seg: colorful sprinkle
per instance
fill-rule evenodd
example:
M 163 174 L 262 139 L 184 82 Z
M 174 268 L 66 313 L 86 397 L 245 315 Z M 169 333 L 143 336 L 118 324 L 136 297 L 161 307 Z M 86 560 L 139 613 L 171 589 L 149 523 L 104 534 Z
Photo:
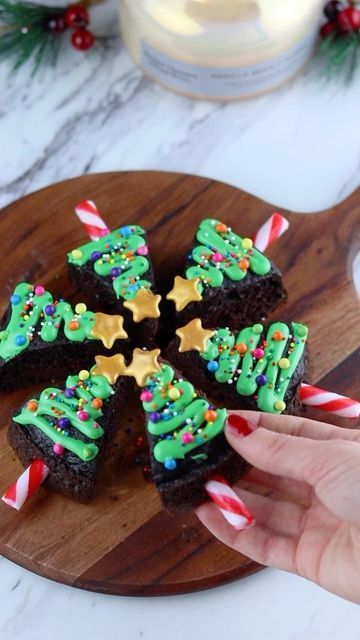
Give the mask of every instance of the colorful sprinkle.
M 23 346 L 25 345 L 27 341 L 25 336 L 21 335 L 17 335 L 15 338 L 15 342 L 16 346 Z
M 45 293 L 45 289 L 43 285 L 36 285 L 34 289 L 34 292 L 36 296 L 43 296 Z
M 281 412 L 283 412 L 286 408 L 286 403 L 282 400 L 277 400 L 274 405 L 275 410 Z
M 140 399 L 143 402 L 151 402 L 153 395 L 151 391 L 145 389 L 141 392 Z
M 72 257 L 77 260 L 82 258 L 83 254 L 81 250 L 77 249 L 74 249 L 71 253 Z
M 241 247 L 242 245 L 243 249 L 248 250 L 252 248 L 253 246 L 253 241 L 249 238 L 243 238 L 241 242 Z
M 65 450 L 64 451 L 64 447 L 60 444 L 56 443 L 55 445 L 54 443 L 53 449 L 54 453 L 58 455 L 63 455 Z
M 86 421 L 89 419 L 89 415 L 87 411 L 83 410 L 81 410 L 77 412 L 77 415 L 80 420 L 85 422 Z
M 68 327 L 70 331 L 74 331 L 79 329 L 80 325 L 78 321 L 77 320 L 73 320 L 69 322 Z
M 235 347 L 237 351 L 240 355 L 244 355 L 247 352 L 248 348 L 245 342 L 239 342 Z
M 190 432 L 186 432 L 182 434 L 181 439 L 182 443 L 185 444 L 189 444 L 193 442 L 194 440 L 194 436 Z
M 260 374 L 256 377 L 256 381 L 257 385 L 262 386 L 264 386 L 267 382 L 267 376 L 263 374 Z
M 94 398 L 91 403 L 94 408 L 98 410 L 102 408 L 103 404 L 103 400 L 100 398 Z
M 10 303 L 15 306 L 19 304 L 21 301 L 21 297 L 19 295 L 15 294 L 13 294 L 10 298 Z
M 46 315 L 51 316 L 53 316 L 54 315 L 56 310 L 55 305 L 51 304 L 47 304 L 49 305 L 46 305 L 44 310 Z
M 173 470 L 176 468 L 177 464 L 175 459 L 171 458 L 167 458 L 164 463 L 165 468 L 169 470 Z
M 82 303 L 78 303 L 75 307 L 75 310 L 76 314 L 82 314 L 86 312 L 87 311 L 87 307 L 86 304 Z
M 138 248 L 136 251 L 137 254 L 143 256 L 144 256 L 148 255 L 149 251 L 147 246 L 145 245 L 143 245 L 139 247 Z
M 31 400 L 27 402 L 27 409 L 32 412 L 36 412 L 38 408 L 38 402 L 35 400 Z
M 253 353 L 254 358 L 259 360 L 260 359 L 264 357 L 265 353 L 263 349 L 261 348 L 256 348 Z
M 212 360 L 207 363 L 207 368 L 210 372 L 214 372 L 218 369 L 219 365 L 217 361 L 216 360 Z
M 278 363 L 279 367 L 282 369 L 288 369 L 290 366 L 290 360 L 287 358 L 281 358 Z
M 204 417 L 207 423 L 208 422 L 213 422 L 216 420 L 217 416 L 217 415 L 216 411 L 209 409 L 205 411 Z
M 79 379 L 82 381 L 84 381 L 88 379 L 90 375 L 89 371 L 84 369 L 79 372 Z
M 176 387 L 172 387 L 169 391 L 168 394 L 170 399 L 176 401 L 180 396 L 180 391 Z

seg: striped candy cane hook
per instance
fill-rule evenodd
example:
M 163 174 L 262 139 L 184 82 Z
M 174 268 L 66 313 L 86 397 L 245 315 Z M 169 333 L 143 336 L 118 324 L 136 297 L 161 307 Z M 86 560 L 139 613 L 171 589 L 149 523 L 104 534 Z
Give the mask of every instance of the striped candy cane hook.
M 303 404 L 343 417 L 350 418 L 360 418 L 360 402 L 344 396 L 331 392 L 322 389 L 308 384 L 302 383 L 300 387 L 300 399 Z
M 262 252 L 263 252 L 288 229 L 289 225 L 288 220 L 278 213 L 274 213 L 260 228 L 256 233 L 253 238 L 255 248 Z
M 49 474 L 49 469 L 41 459 L 35 459 L 30 465 L 7 490 L 1 500 L 16 510 L 20 510 L 25 503 L 37 490 Z
M 102 218 L 93 201 L 87 200 L 78 204 L 75 208 L 75 212 L 80 221 L 82 222 L 91 240 L 95 241 L 111 232 Z
M 255 518 L 243 502 L 222 476 L 215 476 L 206 482 L 205 487 L 208 496 L 219 509 L 225 518 L 237 531 L 241 531 L 251 526 L 255 523 Z

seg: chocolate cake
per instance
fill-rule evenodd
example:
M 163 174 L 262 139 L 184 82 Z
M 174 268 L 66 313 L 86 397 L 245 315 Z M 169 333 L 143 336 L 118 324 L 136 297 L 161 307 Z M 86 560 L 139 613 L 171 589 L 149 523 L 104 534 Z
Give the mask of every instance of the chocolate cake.
M 158 370 L 146 379 L 141 395 L 143 407 L 146 413 L 147 429 L 153 477 L 165 507 L 172 512 L 189 510 L 205 501 L 207 497 L 204 485 L 207 479 L 215 474 L 222 474 L 229 482 L 233 482 L 248 469 L 248 464 L 228 446 L 223 431 L 227 410 L 218 408 L 209 402 L 203 393 L 194 389 L 193 385 L 182 376 L 169 362 L 160 361 Z
M 97 313 L 87 310 L 86 305 L 82 303 L 77 304 L 74 310 L 70 304 L 61 298 L 56 299 L 41 285 L 33 285 L 23 282 L 18 284 L 10 298 L 10 304 L 1 322 L 0 341 L 0 389 L 13 389 L 30 384 L 53 380 L 55 372 L 59 380 L 70 371 L 78 368 L 90 366 L 97 354 L 108 353 L 120 348 L 126 354 L 129 350 L 130 342 L 124 329 L 122 316 Z
M 230 409 L 246 409 L 274 413 L 299 414 L 301 407 L 297 392 L 300 383 L 307 379 L 306 344 L 308 329 L 304 324 L 275 322 L 264 328 L 262 324 L 256 324 L 235 332 L 227 328 L 218 328 L 212 331 L 203 330 L 200 319 L 196 319 L 176 331 L 177 335 L 167 348 L 167 356 L 181 372 L 188 376 L 195 385 L 209 395 L 214 400 Z
M 177 314 L 176 322 L 179 327 L 197 316 L 203 321 L 204 326 L 216 326 L 222 324 L 232 329 L 264 319 L 276 307 L 287 299 L 287 294 L 283 286 L 281 273 L 269 259 L 254 247 L 251 239 L 238 236 L 229 226 L 215 219 L 206 219 L 201 222 L 196 234 L 194 245 L 190 251 L 183 277 L 179 276 L 175 278 L 174 287 L 166 297 L 175 303 Z
M 68 270 L 70 278 L 77 288 L 88 294 L 92 300 L 96 299 L 104 306 L 113 313 L 119 313 L 124 317 L 126 329 L 133 339 L 143 346 L 152 346 L 158 327 L 158 319 L 160 315 L 159 304 L 161 297 L 155 293 L 153 271 L 148 248 L 146 234 L 142 227 L 135 225 L 127 225 L 114 231 L 96 241 L 90 242 L 71 251 L 68 255 Z
M 41 459 L 51 471 L 44 485 L 81 502 L 87 502 L 93 498 L 99 472 L 103 465 L 113 435 L 120 422 L 121 408 L 127 400 L 130 380 L 113 376 L 114 363 L 123 358 L 120 354 L 108 358 L 100 356 L 96 358 L 97 364 L 89 371 L 83 370 L 77 375 L 69 376 L 63 388 L 46 388 L 41 393 L 29 399 L 14 415 L 8 431 L 9 442 L 26 468 L 34 459 Z

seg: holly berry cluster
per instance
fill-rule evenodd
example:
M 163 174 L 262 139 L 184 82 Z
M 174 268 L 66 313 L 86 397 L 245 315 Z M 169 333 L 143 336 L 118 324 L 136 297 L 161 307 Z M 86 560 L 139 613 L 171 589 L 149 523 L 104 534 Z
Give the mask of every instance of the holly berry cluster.
M 86 28 L 89 23 L 89 15 L 87 10 L 83 5 L 77 4 L 68 6 L 62 13 L 58 11 L 46 19 L 45 24 L 46 31 L 51 34 L 58 34 L 62 33 L 68 29 L 72 29 L 71 42 L 73 47 L 81 51 L 85 51 L 91 48 L 94 42 L 94 35 Z
M 356 7 L 354 2 L 349 3 L 345 6 L 344 2 L 334 0 L 329 2 L 325 5 L 324 12 L 327 22 L 321 27 L 321 36 L 326 39 L 330 34 L 337 35 L 345 35 L 360 31 L 360 10 Z

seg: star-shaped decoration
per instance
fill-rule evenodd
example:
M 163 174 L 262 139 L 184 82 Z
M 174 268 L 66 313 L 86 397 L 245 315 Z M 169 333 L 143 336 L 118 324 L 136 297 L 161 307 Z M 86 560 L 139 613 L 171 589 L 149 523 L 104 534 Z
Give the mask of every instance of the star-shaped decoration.
M 203 329 L 200 318 L 194 319 L 186 325 L 176 330 L 176 333 L 180 339 L 179 353 L 195 350 L 202 352 L 206 351 L 208 340 L 214 336 L 216 332 L 209 330 Z
M 133 322 L 140 322 L 147 318 L 158 318 L 160 315 L 159 304 L 161 299 L 161 295 L 156 295 L 146 288 L 143 288 L 138 290 L 135 296 L 132 300 L 128 300 L 123 303 L 126 308 L 133 312 Z
M 125 375 L 134 377 L 137 383 L 140 387 L 144 385 L 148 377 L 161 369 L 160 365 L 158 361 L 158 357 L 160 354 L 160 350 L 156 349 L 151 351 L 144 351 L 136 347 L 133 352 L 133 356 L 132 361 L 126 369 Z
M 115 384 L 119 376 L 126 375 L 126 366 L 124 356 L 121 354 L 116 354 L 110 357 L 102 356 L 96 356 L 95 358 L 96 364 L 90 373 L 93 375 L 100 375 L 106 377 L 110 384 L 113 385 Z
M 101 313 L 95 313 L 95 322 L 90 334 L 92 337 L 100 339 L 105 347 L 111 349 L 116 339 L 125 339 L 129 337 L 123 327 L 124 320 L 122 316 L 118 315 L 112 315 Z
M 174 280 L 174 285 L 172 290 L 167 294 L 166 298 L 175 302 L 176 311 L 182 311 L 190 302 L 202 300 L 202 296 L 198 289 L 199 278 L 185 279 L 180 276 L 176 276 Z

